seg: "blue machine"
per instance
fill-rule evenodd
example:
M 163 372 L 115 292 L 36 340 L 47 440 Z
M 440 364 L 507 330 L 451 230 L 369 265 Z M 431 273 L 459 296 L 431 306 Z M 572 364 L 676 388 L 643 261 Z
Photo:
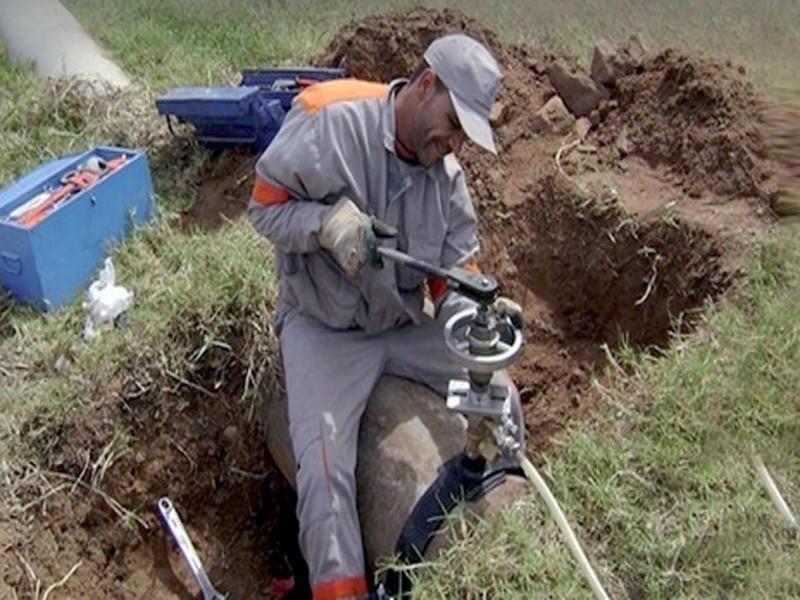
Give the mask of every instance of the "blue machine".
M 268 146 L 277 133 L 294 97 L 307 85 L 344 76 L 344 69 L 318 68 L 282 68 L 263 70 L 246 70 L 242 72 L 242 80 L 239 86 L 189 87 L 174 88 L 155 100 L 159 114 L 166 116 L 171 129 L 171 117 L 194 126 L 198 140 L 205 145 L 217 149 L 239 146 L 248 146 L 257 151 L 261 151 Z
M 133 227 L 148 220 L 153 212 L 154 193 L 147 158 L 145 152 L 113 147 L 97 147 L 80 154 L 60 158 L 44 164 L 0 190 L 0 282 L 19 300 L 35 304 L 42 310 L 50 311 L 70 302 L 92 281 L 113 244 L 122 240 Z M 123 165 L 102 177 L 88 188 L 78 191 L 59 203 L 39 222 L 29 227 L 22 225 L 11 218 L 12 211 L 39 195 L 60 185 L 63 176 L 85 164 L 91 156 L 109 161 L 122 155 L 127 157 Z

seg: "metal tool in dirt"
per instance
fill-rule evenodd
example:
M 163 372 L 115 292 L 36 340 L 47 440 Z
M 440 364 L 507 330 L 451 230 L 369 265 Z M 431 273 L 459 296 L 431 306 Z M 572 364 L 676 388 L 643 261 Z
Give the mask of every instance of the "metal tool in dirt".
M 178 513 L 169 498 L 163 497 L 157 502 L 157 512 L 159 519 L 166 531 L 174 541 L 200 588 L 203 600 L 226 600 L 227 597 L 214 588 L 203 567 L 199 557 Z
M 445 281 L 450 289 L 474 301 L 475 305 L 457 312 L 445 324 L 444 335 L 446 347 L 456 362 L 468 370 L 468 380 L 454 379 L 448 383 L 447 407 L 466 416 L 468 422 L 466 454 L 470 456 L 482 456 L 492 462 L 500 454 L 511 460 L 521 447 L 521 423 L 515 423 L 512 412 L 510 387 L 504 383 L 497 381 L 496 372 L 510 366 L 521 354 L 523 343 L 521 311 L 511 303 L 498 300 L 499 288 L 497 281 L 489 275 L 471 272 L 460 268 L 443 269 L 391 248 L 378 247 L 377 251 L 381 257 L 441 278 Z

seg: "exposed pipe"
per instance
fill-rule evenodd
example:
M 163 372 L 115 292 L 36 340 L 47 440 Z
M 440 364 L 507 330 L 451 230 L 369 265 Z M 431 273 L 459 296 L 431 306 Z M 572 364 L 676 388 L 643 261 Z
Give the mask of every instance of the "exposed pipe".
M 770 475 L 759 455 L 754 453 L 751 457 L 752 462 L 756 470 L 762 484 L 765 488 L 770 498 L 777 509 L 787 522 L 790 527 L 796 529 L 800 528 L 798 522 L 780 493 L 774 481 Z

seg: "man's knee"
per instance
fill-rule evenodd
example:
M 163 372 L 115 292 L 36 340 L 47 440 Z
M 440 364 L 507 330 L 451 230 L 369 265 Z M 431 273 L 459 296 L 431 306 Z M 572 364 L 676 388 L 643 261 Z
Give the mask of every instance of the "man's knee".
M 299 502 L 304 503 L 311 495 L 319 507 L 326 506 L 333 509 L 337 503 L 354 498 L 355 484 L 356 447 L 351 448 L 348 440 L 340 439 L 332 423 L 328 422 L 324 414 L 319 418 L 317 426 L 312 429 L 305 427 L 292 427 L 292 436 L 297 468 L 297 489 Z

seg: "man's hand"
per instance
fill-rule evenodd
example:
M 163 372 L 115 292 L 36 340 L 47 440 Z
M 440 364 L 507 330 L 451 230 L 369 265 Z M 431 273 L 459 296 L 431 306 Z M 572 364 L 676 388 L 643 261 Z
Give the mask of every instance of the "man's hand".
M 501 340 L 505 343 L 510 345 L 514 342 L 515 336 L 514 329 L 523 330 L 523 313 L 520 305 L 506 296 L 499 296 L 493 305 L 497 315 L 502 318 L 508 320 L 503 324 L 500 336 Z
M 353 201 L 343 196 L 332 208 L 323 221 L 318 237 L 320 245 L 332 255 L 350 279 L 356 279 L 362 268 L 368 263 L 380 264 L 380 257 L 377 253 L 375 237 L 394 237 L 397 233 L 395 229 L 362 212 Z

